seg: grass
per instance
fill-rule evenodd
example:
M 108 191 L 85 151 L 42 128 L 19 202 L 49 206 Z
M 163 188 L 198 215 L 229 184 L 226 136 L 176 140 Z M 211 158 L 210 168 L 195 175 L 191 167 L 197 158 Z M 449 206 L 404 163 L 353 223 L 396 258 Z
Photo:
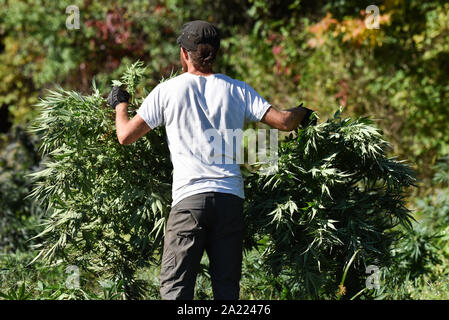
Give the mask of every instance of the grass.
M 32 252 L 18 252 L 0 255 L 0 299 L 9 299 L 18 300 L 25 299 L 42 300 L 87 299 L 121 299 L 121 286 L 104 280 L 96 280 L 82 273 L 80 275 L 80 288 L 67 289 L 67 282 L 70 274 L 66 272 L 67 265 L 62 264 L 50 266 L 37 262 L 31 265 L 28 263 L 35 257 Z M 283 297 L 277 293 L 278 286 L 273 286 L 272 279 L 262 275 L 263 267 L 258 260 L 258 254 L 255 250 L 247 254 L 242 271 L 241 292 L 241 299 L 249 300 L 260 299 L 279 299 Z M 145 299 L 160 299 L 158 277 L 160 271 L 159 267 L 140 269 L 137 278 L 144 281 L 148 284 Z M 201 263 L 202 272 L 198 275 L 195 295 L 195 299 L 213 299 L 210 279 L 207 268 L 209 262 L 205 254 Z
M 83 273 L 80 274 L 80 287 L 71 289 L 66 286 L 69 275 L 66 271 L 67 266 L 63 264 L 50 266 L 38 262 L 28 265 L 35 255 L 31 252 L 16 252 L 7 254 L 0 254 L 0 299 L 24 300 L 29 299 L 37 300 L 100 299 L 123 299 L 123 293 L 121 285 L 107 280 L 99 280 Z M 257 251 L 250 251 L 245 256 L 242 274 L 240 299 L 253 300 L 266 299 L 270 300 L 289 299 L 308 299 L 292 292 L 282 277 L 276 277 L 268 274 L 260 259 Z M 397 288 L 391 288 L 390 292 L 395 292 L 397 294 L 389 295 L 388 299 L 399 299 L 434 300 L 449 299 L 449 274 L 447 273 L 449 261 L 444 261 L 442 265 L 435 266 L 435 274 L 431 277 L 427 276 L 418 278 L 413 281 L 406 281 Z M 137 278 L 144 281 L 148 284 L 145 299 L 160 299 L 158 279 L 159 267 L 140 269 Z M 213 299 L 210 278 L 207 271 L 208 260 L 206 254 L 201 261 L 202 272 L 198 275 L 195 295 L 195 299 Z M 336 289 L 340 280 L 336 279 Z M 363 295 L 356 297 L 361 299 Z

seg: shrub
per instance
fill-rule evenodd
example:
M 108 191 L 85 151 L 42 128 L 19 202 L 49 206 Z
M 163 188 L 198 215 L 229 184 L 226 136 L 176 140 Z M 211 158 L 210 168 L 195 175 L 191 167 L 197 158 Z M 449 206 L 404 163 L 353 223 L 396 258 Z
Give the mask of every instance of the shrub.
M 42 150 L 46 157 L 44 161 L 45 169 L 33 175 L 38 184 L 32 194 L 46 205 L 46 227 L 40 235 L 46 237 L 38 256 L 51 261 L 58 257 L 62 257 L 71 264 L 117 281 L 123 280 L 125 292 L 129 298 L 141 296 L 143 292 L 142 283 L 134 279 L 135 270 L 156 260 L 163 235 L 163 229 L 171 200 L 171 166 L 162 130 L 155 130 L 131 146 L 123 146 L 118 143 L 115 132 L 114 113 L 95 86 L 91 96 L 83 96 L 75 92 L 68 92 L 61 89 L 52 92 L 40 103 L 41 113 L 33 129 L 42 139 Z M 140 62 L 129 67 L 122 80 L 132 96 L 130 110 L 134 111 L 141 101 L 135 95 L 137 85 L 144 72 Z
M 0 149 L 0 252 L 14 252 L 17 250 L 27 250 L 31 242 L 28 240 L 39 232 L 36 226 L 42 213 L 42 211 L 35 201 L 25 197 L 32 191 L 32 183 L 26 175 L 38 169 L 37 165 L 39 158 L 34 146 L 35 141 L 29 136 L 24 131 L 21 127 L 17 126 L 7 135 L 0 136 L 0 139 L 8 143 L 7 147 Z
M 246 187 L 247 247 L 266 241 L 262 262 L 269 265 L 274 276 L 281 275 L 279 286 L 283 290 L 282 297 L 335 297 L 337 285 L 350 258 L 358 253 L 346 281 L 348 294 L 361 290 L 365 277 L 365 266 L 371 264 L 383 266 L 391 262 L 389 248 L 397 235 L 393 228 L 399 224 L 409 228 L 411 216 L 404 205 L 404 191 L 414 183 L 413 172 L 404 163 L 386 156 L 387 144 L 378 130 L 365 118 L 358 119 L 342 118 L 339 110 L 331 120 L 289 136 L 280 146 L 279 170 L 270 176 L 256 171 L 249 174 Z M 115 136 L 114 111 L 105 106 L 105 100 L 95 86 L 93 95 L 85 96 L 60 89 L 53 91 L 40 103 L 41 113 L 34 126 L 34 131 L 41 137 L 45 168 L 34 175 L 37 185 L 32 195 L 46 203 L 46 229 L 40 234 L 45 240 L 38 256 L 51 261 L 59 257 L 72 264 L 123 283 L 126 296 L 132 299 L 143 295 L 143 283 L 135 279 L 136 269 L 158 262 L 165 223 L 170 206 L 171 166 L 164 131 L 155 129 L 131 146 L 121 146 Z M 132 96 L 130 109 L 132 114 L 142 100 L 137 89 L 144 70 L 141 63 L 136 63 L 127 70 L 118 84 L 124 84 Z
M 387 142 L 367 118 L 354 119 L 341 117 L 341 109 L 328 121 L 298 132 L 296 136 L 291 135 L 280 145 L 278 171 L 271 175 L 251 174 L 247 182 L 247 206 L 246 215 L 251 236 L 256 235 L 261 239 L 268 237 L 268 243 L 264 252 L 264 260 L 275 274 L 287 276 L 287 287 L 291 288 L 290 298 L 307 297 L 334 298 L 345 267 L 349 266 L 351 257 L 356 257 L 346 278 L 346 287 L 341 286 L 337 298 L 345 293 L 349 298 L 365 288 L 367 265 L 375 265 L 379 268 L 388 266 L 393 262 L 389 247 L 400 237 L 395 228 L 398 224 L 410 230 L 412 217 L 405 205 L 406 188 L 414 185 L 415 180 L 413 171 L 401 161 L 387 157 Z

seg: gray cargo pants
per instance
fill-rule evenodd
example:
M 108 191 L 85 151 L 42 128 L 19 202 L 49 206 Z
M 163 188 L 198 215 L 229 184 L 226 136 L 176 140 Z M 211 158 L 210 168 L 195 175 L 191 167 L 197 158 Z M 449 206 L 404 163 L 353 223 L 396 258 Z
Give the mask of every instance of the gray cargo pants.
M 204 250 L 208 255 L 210 263 L 209 270 L 211 278 L 214 299 L 239 299 L 239 283 L 241 275 L 243 230 L 243 199 L 231 194 L 214 192 L 207 192 L 194 195 L 186 198 L 177 203 L 171 210 L 167 223 L 162 260 L 161 272 L 159 277 L 161 298 L 165 300 L 189 300 L 193 299 L 197 273 Z

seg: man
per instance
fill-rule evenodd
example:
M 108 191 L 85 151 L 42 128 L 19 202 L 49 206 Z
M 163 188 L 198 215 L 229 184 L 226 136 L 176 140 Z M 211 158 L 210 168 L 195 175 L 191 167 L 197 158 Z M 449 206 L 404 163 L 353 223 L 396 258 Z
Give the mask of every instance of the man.
M 131 144 L 151 130 L 161 125 L 165 125 L 173 167 L 173 201 L 166 228 L 160 278 L 160 291 L 162 299 L 193 299 L 196 276 L 204 250 L 208 253 L 213 294 L 215 299 L 238 299 L 242 260 L 243 210 L 244 189 L 239 164 L 219 161 L 204 161 L 211 155 L 210 137 L 204 133 L 213 130 L 221 134 L 229 129 L 243 129 L 245 123 L 260 121 L 280 130 L 291 131 L 300 124 L 307 125 L 312 111 L 302 107 L 281 111 L 273 107 L 245 82 L 235 80 L 213 71 L 213 64 L 220 46 L 219 30 L 210 23 L 203 21 L 192 21 L 184 25 L 177 41 L 180 47 L 180 60 L 184 73 L 156 86 L 144 101 L 133 118 L 128 120 L 127 109 L 129 94 L 115 86 L 107 100 L 116 110 L 116 126 L 118 139 L 121 144 Z M 218 159 L 225 156 L 225 150 L 220 150 L 213 158 Z

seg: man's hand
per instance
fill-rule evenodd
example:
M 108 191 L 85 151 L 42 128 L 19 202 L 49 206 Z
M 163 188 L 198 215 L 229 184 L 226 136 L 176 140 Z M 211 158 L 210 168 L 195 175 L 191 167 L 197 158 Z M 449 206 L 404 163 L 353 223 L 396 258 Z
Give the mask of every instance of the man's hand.
M 114 108 L 119 104 L 124 102 L 128 103 L 129 102 L 129 98 L 130 96 L 128 92 L 124 90 L 117 86 L 114 86 L 107 99 L 108 104 Z
M 119 143 L 125 145 L 133 143 L 148 132 L 151 129 L 141 117 L 137 114 L 130 120 L 128 117 L 128 104 L 130 96 L 128 92 L 124 90 L 117 86 L 114 86 L 112 90 L 108 96 L 107 101 L 109 105 L 116 109 L 116 130 L 117 136 Z
M 310 117 L 314 112 L 313 110 L 303 107 L 302 107 L 302 103 L 297 107 L 300 107 L 304 109 L 306 110 L 306 112 L 302 121 L 301 120 L 301 125 L 304 129 L 305 128 L 309 126 L 315 126 L 317 123 L 317 118 L 315 117 L 311 119 Z
M 260 121 L 269 125 L 274 128 L 278 129 L 282 131 L 291 131 L 295 129 L 300 125 L 304 128 L 311 125 L 316 125 L 316 118 L 311 119 L 311 116 L 314 111 L 303 107 L 301 103 L 298 107 L 287 110 L 278 110 L 271 106 Z

